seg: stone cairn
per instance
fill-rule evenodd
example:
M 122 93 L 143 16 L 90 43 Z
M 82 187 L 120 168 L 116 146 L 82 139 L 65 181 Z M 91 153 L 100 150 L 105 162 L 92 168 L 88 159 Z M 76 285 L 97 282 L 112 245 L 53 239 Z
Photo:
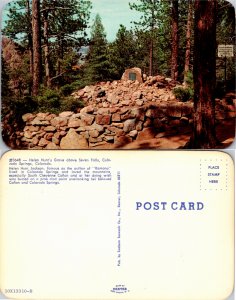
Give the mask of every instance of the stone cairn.
M 142 141 L 166 135 L 170 129 L 181 130 L 190 126 L 192 122 L 193 105 L 193 101 L 189 101 L 184 103 L 175 98 L 172 92 L 173 88 L 180 85 L 170 79 L 162 76 L 144 77 L 144 82 L 126 80 L 122 80 L 110 82 L 102 82 L 92 86 L 87 86 L 71 95 L 77 99 L 84 102 L 86 106 L 76 112 L 68 111 L 62 112 L 58 115 L 49 113 L 25 114 L 21 117 L 25 123 L 24 131 L 16 131 L 13 135 L 16 148 L 39 149 L 57 149 L 120 148 L 127 144 L 136 140 Z M 229 117 L 235 117 L 235 105 L 217 100 L 217 119 L 223 119 Z

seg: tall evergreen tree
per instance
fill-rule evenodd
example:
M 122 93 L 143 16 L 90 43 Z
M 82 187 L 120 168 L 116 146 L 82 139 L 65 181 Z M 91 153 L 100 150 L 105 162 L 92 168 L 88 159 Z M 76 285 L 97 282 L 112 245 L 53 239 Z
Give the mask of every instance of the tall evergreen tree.
M 42 76 L 42 67 L 41 46 L 41 34 L 40 13 L 40 1 L 38 0 L 32 0 L 32 30 L 33 50 L 33 88 L 32 92 L 35 97 L 38 94 Z
M 149 75 L 153 75 L 153 63 L 154 41 L 155 37 L 154 33 L 160 21 L 161 1 L 159 0 L 139 0 L 138 3 L 131 3 L 129 4 L 131 9 L 139 12 L 142 14 L 139 22 L 134 22 L 134 24 L 143 29 L 148 31 L 149 35 L 149 47 L 148 45 L 149 51 Z
M 179 43 L 178 24 L 178 13 L 179 15 L 178 8 L 178 0 L 172 0 L 172 46 L 171 65 L 171 77 L 173 80 L 177 80 L 178 78 L 178 51 Z
M 47 1 L 45 0 L 43 0 L 42 5 L 42 10 L 43 34 L 44 52 L 45 73 L 45 84 L 49 89 L 51 86 L 51 76 L 52 70 L 51 72 L 50 55 L 49 34 L 49 10 L 47 6 Z
M 33 78 L 33 51 L 32 28 L 32 9 L 31 7 L 32 1 L 28 0 L 21 0 L 10 3 L 6 6 L 7 16 L 7 20 L 4 26 L 2 31 L 3 35 L 8 37 L 14 41 L 14 42 L 19 43 L 23 47 L 28 50 L 29 54 L 29 73 Z M 29 87 L 29 91 L 31 91 L 31 81 Z
M 194 127 L 193 134 L 191 138 L 190 145 L 193 148 L 215 148 L 217 144 L 215 129 L 215 87 L 216 75 L 215 77 L 216 69 L 216 22 L 217 4 L 216 0 L 195 0 L 194 8 L 195 12 L 194 41 L 194 92 L 195 90 L 194 99 Z
M 116 40 L 111 44 L 109 48 L 112 53 L 111 56 L 111 64 L 115 65 L 116 72 L 117 76 L 117 78 L 121 78 L 122 75 L 125 69 L 132 67 L 136 65 L 137 65 L 135 60 L 136 56 L 137 41 L 136 40 L 133 31 L 129 30 L 127 30 L 125 26 L 121 25 L 120 26 L 116 36 Z
M 188 15 L 186 31 L 186 46 L 185 57 L 184 74 L 184 82 L 186 85 L 188 74 L 188 73 L 190 70 L 190 65 L 191 47 L 191 34 L 192 30 L 193 12 L 193 5 L 192 0 L 188 0 Z
M 104 27 L 101 18 L 98 13 L 95 18 L 94 22 L 91 28 L 90 48 L 89 52 L 86 67 L 85 76 L 88 82 L 93 82 L 104 81 L 110 79 L 110 65 L 108 57 L 108 44 Z
M 48 86 L 54 85 L 59 83 L 64 85 L 63 74 L 68 72 L 69 68 L 65 68 L 66 61 L 69 61 L 68 56 L 74 57 L 74 53 L 83 45 L 86 43 L 86 28 L 88 27 L 88 23 L 91 7 L 91 2 L 88 0 L 59 0 L 55 1 L 47 0 L 38 0 L 37 2 L 39 6 L 40 18 L 40 33 L 41 37 L 40 42 L 42 46 L 43 54 L 42 52 L 44 79 L 45 85 Z M 20 0 L 9 4 L 6 8 L 8 18 L 3 29 L 3 34 L 13 39 L 27 49 L 28 49 L 30 60 L 29 72 L 33 74 L 32 35 L 32 4 L 36 2 L 29 0 Z M 34 51 L 39 51 L 34 48 Z

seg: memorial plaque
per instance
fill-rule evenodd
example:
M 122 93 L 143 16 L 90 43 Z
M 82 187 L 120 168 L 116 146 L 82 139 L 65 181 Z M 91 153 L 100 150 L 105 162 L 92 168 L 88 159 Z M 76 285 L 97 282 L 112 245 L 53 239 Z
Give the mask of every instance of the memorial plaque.
M 233 57 L 234 55 L 234 49 L 233 45 L 225 45 L 221 44 L 223 45 L 218 45 L 218 57 Z

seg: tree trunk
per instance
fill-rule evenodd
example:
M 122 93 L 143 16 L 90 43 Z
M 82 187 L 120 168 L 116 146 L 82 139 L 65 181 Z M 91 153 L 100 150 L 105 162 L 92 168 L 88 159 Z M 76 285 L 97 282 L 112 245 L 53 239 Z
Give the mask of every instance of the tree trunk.
M 32 33 L 32 29 L 31 22 L 32 18 L 30 9 L 30 5 L 29 0 L 27 0 L 26 3 L 26 7 L 28 22 L 27 27 L 28 25 L 28 47 L 30 62 L 30 72 L 32 79 L 33 77 L 33 48 Z M 29 86 L 29 94 L 33 93 L 32 92 L 32 81 Z
M 178 78 L 178 36 L 178 0 L 172 0 L 172 48 L 171 67 L 171 77 L 173 80 L 177 80 Z
M 153 74 L 153 33 L 150 41 L 149 57 L 149 76 L 152 76 Z
M 44 47 L 45 66 L 45 84 L 49 89 L 51 86 L 51 79 L 50 62 L 50 58 L 49 39 L 49 32 L 48 27 L 49 29 L 48 18 L 48 9 L 47 11 L 45 7 L 44 9 L 45 9 L 43 13 L 43 29 Z
M 190 70 L 190 64 L 191 46 L 191 35 L 192 19 L 193 15 L 192 10 L 192 0 L 189 0 L 188 11 L 187 29 L 186 34 L 186 47 L 185 58 L 184 75 L 184 82 L 185 86 L 188 84 L 186 83 L 189 70 Z
M 190 148 L 216 148 L 217 142 L 215 131 L 215 103 L 214 94 L 215 90 L 216 70 L 216 9 L 217 5 L 216 0 L 195 0 L 195 13 L 194 36 L 194 93 L 194 125 L 193 134 L 190 141 Z
M 32 92 L 35 97 L 38 94 L 41 80 L 42 73 L 41 54 L 41 43 L 40 22 L 40 1 L 38 0 L 33 0 L 32 3 L 32 28 L 33 48 L 33 90 Z
M 153 8 L 152 6 L 151 26 L 151 35 L 149 49 L 149 76 L 153 76 L 153 53 L 154 37 L 154 24 L 155 20 L 153 19 L 155 19 L 154 14 L 154 2 L 152 2 Z

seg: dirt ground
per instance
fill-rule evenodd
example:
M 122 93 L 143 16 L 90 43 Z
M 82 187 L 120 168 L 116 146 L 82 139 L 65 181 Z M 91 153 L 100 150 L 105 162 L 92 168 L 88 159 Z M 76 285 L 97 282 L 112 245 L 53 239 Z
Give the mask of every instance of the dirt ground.
M 178 149 L 184 147 L 189 140 L 191 135 L 191 130 L 190 128 L 183 132 L 171 132 L 167 135 L 158 137 L 152 139 L 141 141 L 135 141 L 130 143 L 118 148 L 121 149 Z M 217 137 L 220 143 L 220 145 L 216 148 L 223 149 L 229 147 L 233 143 L 235 136 L 235 121 L 234 117 L 229 119 L 221 120 L 220 124 L 216 124 L 216 131 Z

